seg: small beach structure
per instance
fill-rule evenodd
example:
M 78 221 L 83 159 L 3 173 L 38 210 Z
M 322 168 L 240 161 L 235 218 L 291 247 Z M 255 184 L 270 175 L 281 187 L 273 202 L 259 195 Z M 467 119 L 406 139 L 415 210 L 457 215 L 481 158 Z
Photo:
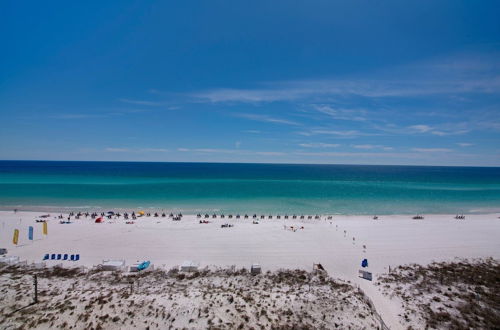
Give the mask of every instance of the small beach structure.
M 358 273 L 359 273 L 359 277 L 365 279 L 369 281 L 372 281 L 373 278 L 372 273 L 364 270 L 359 270 Z
M 7 254 L 8 250 L 5 248 L 0 248 L 0 255 L 4 255 Z
M 16 264 L 20 262 L 20 258 L 17 256 L 0 256 L 0 263 L 6 264 L 8 265 L 12 265 Z
M 262 271 L 261 268 L 260 264 L 252 264 L 251 267 L 250 271 L 251 275 L 256 275 L 261 274 Z
M 184 272 L 193 272 L 198 270 L 199 264 L 196 262 L 189 260 L 187 260 L 183 262 L 180 267 L 180 270 Z
M 125 260 L 103 260 L 102 264 L 100 266 L 101 269 L 107 271 L 116 271 L 123 270 L 125 266 Z
M 139 261 L 130 266 L 129 271 L 132 272 L 139 272 L 148 269 L 152 269 L 153 267 L 153 266 L 150 261 L 145 261 L 139 262 Z

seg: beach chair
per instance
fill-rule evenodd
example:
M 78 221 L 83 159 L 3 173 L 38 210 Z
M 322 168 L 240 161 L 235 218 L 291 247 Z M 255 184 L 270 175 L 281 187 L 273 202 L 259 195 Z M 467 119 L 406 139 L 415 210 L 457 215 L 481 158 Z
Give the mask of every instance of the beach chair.
M 70 260 L 73 261 L 74 261 L 75 256 L 73 254 L 70 256 Z
M 43 258 L 43 260 L 49 260 L 49 254 L 45 254 Z
M 73 261 L 78 261 L 80 259 L 80 255 L 78 254 L 75 255 L 75 260 Z
M 63 260 L 68 260 L 68 254 L 64 254 L 63 256 Z
M 57 254 L 57 260 L 61 260 L 62 258 L 62 254 Z
M 51 254 L 51 258 L 49 259 L 54 260 L 56 259 L 56 254 Z

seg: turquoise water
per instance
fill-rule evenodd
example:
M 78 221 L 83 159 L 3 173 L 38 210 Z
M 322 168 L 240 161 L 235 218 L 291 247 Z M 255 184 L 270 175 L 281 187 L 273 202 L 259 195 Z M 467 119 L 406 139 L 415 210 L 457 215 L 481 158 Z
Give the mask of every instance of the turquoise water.
M 200 212 L 267 213 L 395 214 L 430 213 L 482 213 L 500 211 L 500 168 L 396 166 L 321 165 L 173 163 L 90 162 L 0 161 L 0 209 L 59 209 L 63 210 L 123 208 L 128 209 L 160 209 L 182 211 L 186 213 Z

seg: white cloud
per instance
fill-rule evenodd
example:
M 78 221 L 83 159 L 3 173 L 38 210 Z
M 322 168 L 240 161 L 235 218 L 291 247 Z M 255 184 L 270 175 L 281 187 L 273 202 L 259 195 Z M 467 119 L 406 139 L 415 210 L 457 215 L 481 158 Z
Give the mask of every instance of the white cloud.
M 327 115 L 335 119 L 343 120 L 358 121 L 365 121 L 368 119 L 363 115 L 366 115 L 367 111 L 363 109 L 354 109 L 334 108 L 330 105 L 324 104 L 313 104 L 312 107 L 319 112 Z
M 353 148 L 360 149 L 365 149 L 369 150 L 374 149 L 380 149 L 388 151 L 393 149 L 392 147 L 388 147 L 383 145 L 362 144 L 363 145 L 353 145 Z
M 438 136 L 443 136 L 458 135 L 467 133 L 471 130 L 466 129 L 467 123 L 449 123 L 447 124 L 441 124 L 438 126 L 433 126 L 421 124 L 417 125 L 408 126 L 407 129 L 409 129 L 409 133 L 420 134 L 426 134 L 426 133 Z M 404 133 L 404 130 L 398 129 L 392 129 L 393 133 L 394 132 Z M 391 129 L 387 130 L 391 132 Z
M 269 151 L 255 151 L 251 150 L 233 149 L 206 148 L 177 148 L 178 151 L 186 152 L 205 153 L 233 154 L 246 155 L 258 155 L 277 156 L 281 156 L 287 154 L 283 152 Z
M 260 152 L 256 152 L 254 153 L 258 155 L 271 156 L 282 156 L 287 154 L 283 152 L 273 152 L 261 151 Z
M 164 102 L 151 101 L 147 100 L 133 100 L 124 98 L 120 98 L 119 101 L 125 103 L 138 105 L 153 106 L 164 106 L 168 104 Z
M 130 152 L 130 149 L 126 148 L 117 148 L 109 147 L 104 149 L 106 150 L 104 151 L 111 152 Z
M 168 149 L 160 148 L 135 148 L 110 147 L 103 149 L 107 152 L 131 153 L 156 153 L 161 152 L 161 153 L 170 151 Z
M 284 124 L 287 125 L 300 125 L 299 123 L 285 119 L 273 117 L 267 115 L 251 114 L 236 114 L 235 116 L 251 120 L 270 123 Z
M 472 146 L 475 144 L 469 143 L 456 143 L 458 146 L 463 147 L 467 147 Z
M 139 149 L 140 152 L 166 152 L 170 151 L 168 149 L 160 148 L 145 148 L 143 149 Z
M 468 93 L 495 94 L 500 93 L 500 62 L 496 56 L 479 56 L 459 54 L 458 55 L 386 69 L 382 72 L 371 72 L 362 77 L 352 77 L 348 79 L 307 79 L 288 81 L 276 81 L 263 83 L 259 87 L 242 89 L 234 88 L 219 88 L 195 92 L 190 94 L 195 100 L 203 102 L 235 102 L 250 103 L 284 101 L 311 99 L 326 99 L 335 96 L 359 96 L 371 98 L 396 97 L 416 97 L 428 95 L 452 95 Z
M 444 148 L 412 148 L 411 150 L 416 152 L 427 153 L 431 153 L 446 152 L 450 152 L 454 151 L 452 149 Z
M 56 115 L 50 116 L 50 118 L 57 119 L 76 120 L 81 119 L 103 118 L 104 118 L 108 116 L 107 114 L 60 114 Z
M 307 148 L 333 148 L 338 147 L 341 145 L 339 144 L 321 143 L 300 143 L 299 146 Z
M 433 128 L 427 125 L 414 125 L 407 127 L 409 128 L 416 131 L 420 133 L 425 133 L 431 131 Z
M 357 130 L 340 130 L 320 129 L 313 129 L 309 131 L 302 131 L 296 132 L 297 134 L 305 136 L 320 135 L 333 135 L 342 138 L 355 138 L 361 136 L 372 136 L 381 135 L 379 134 L 373 133 L 361 132 Z

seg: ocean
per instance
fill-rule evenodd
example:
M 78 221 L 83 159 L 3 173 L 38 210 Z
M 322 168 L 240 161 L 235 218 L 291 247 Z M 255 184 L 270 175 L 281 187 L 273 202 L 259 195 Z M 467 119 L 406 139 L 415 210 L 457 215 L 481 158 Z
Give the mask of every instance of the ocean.
M 0 209 L 46 210 L 63 211 L 122 209 L 136 210 L 140 209 L 173 211 L 186 213 L 211 212 L 225 213 L 306 214 L 347 214 L 484 213 L 500 211 L 500 168 L 458 167 L 334 165 L 262 164 L 186 163 L 104 162 L 48 161 L 0 161 Z

